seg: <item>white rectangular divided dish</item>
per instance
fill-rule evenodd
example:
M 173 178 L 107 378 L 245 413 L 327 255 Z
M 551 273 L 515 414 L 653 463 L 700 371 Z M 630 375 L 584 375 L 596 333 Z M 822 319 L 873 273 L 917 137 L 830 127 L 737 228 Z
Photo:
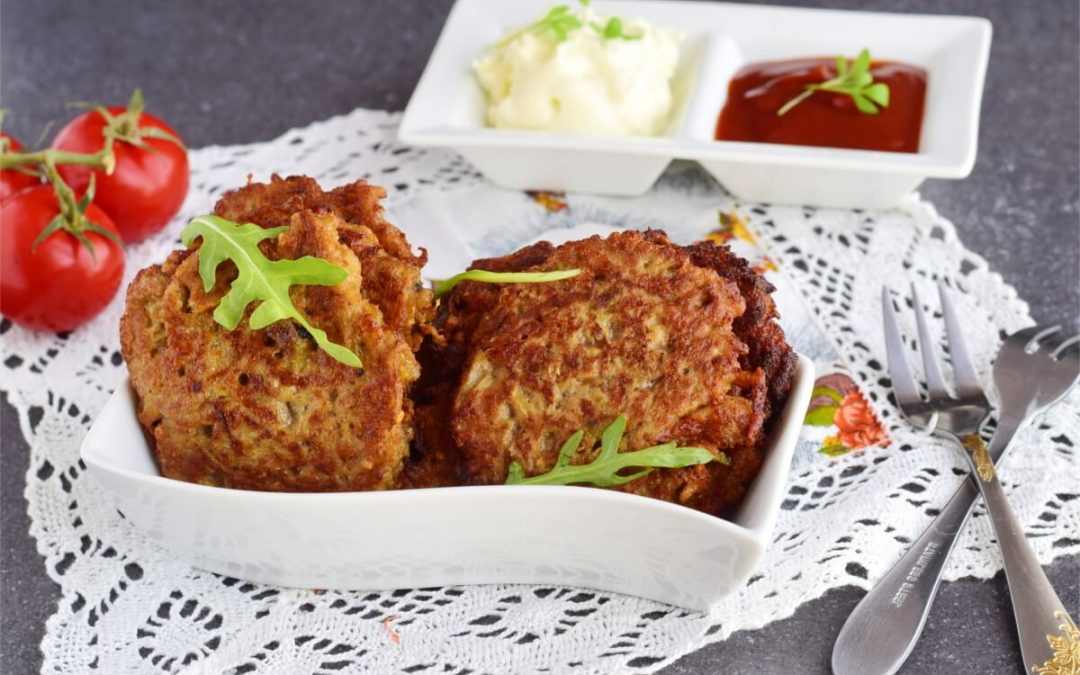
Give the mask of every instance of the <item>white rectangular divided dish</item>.
M 399 133 L 401 141 L 412 145 L 449 147 L 457 150 L 498 185 L 515 189 L 548 189 L 635 196 L 646 191 L 673 158 L 696 160 L 735 196 L 752 201 L 867 208 L 894 205 L 928 177 L 961 179 L 971 172 L 976 154 L 980 104 L 991 36 L 991 24 L 982 18 L 896 14 L 755 6 L 726 3 L 598 0 L 594 5 L 599 13 L 646 19 L 655 25 L 679 29 L 685 34 L 675 84 L 676 106 L 667 134 L 659 137 L 601 137 L 488 128 L 484 123 L 484 97 L 471 72 L 471 62 L 509 30 L 536 20 L 553 3 L 546 1 L 458 0 L 404 114 Z M 896 153 L 712 140 L 731 77 L 744 65 L 760 61 L 843 54 L 852 57 L 865 47 L 879 60 L 903 61 L 927 69 L 929 76 L 919 153 Z
M 201 486 L 162 477 L 136 417 L 134 395 L 126 381 L 112 396 L 84 440 L 80 454 L 94 476 L 110 494 L 116 508 L 147 537 L 196 567 L 250 581 L 302 588 L 378 590 L 483 583 L 530 583 L 580 586 L 630 594 L 702 611 L 745 582 L 759 562 L 770 539 L 814 378 L 812 362 L 800 356 L 791 394 L 768 440 L 766 460 L 737 515 L 730 521 L 657 500 L 606 490 L 575 487 L 484 486 L 374 492 L 330 493 L 268 493 Z

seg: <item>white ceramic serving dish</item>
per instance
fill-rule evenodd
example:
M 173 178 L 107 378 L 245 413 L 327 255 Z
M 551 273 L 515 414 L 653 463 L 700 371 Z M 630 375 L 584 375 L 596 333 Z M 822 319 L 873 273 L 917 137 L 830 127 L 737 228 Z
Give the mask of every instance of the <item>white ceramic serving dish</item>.
M 489 583 L 530 583 L 580 586 L 630 594 L 701 611 L 746 581 L 763 556 L 779 510 L 791 458 L 814 381 L 813 364 L 801 356 L 792 391 L 768 441 L 767 459 L 736 516 L 730 521 L 657 500 L 612 491 L 579 487 L 484 486 L 376 492 L 330 493 L 271 493 L 208 487 L 161 477 L 136 416 L 134 395 L 126 381 L 112 396 L 83 441 L 81 458 L 108 492 L 116 508 L 147 537 L 196 567 L 255 582 L 305 588 L 382 590 L 400 588 Z
M 673 158 L 696 160 L 734 195 L 750 201 L 864 208 L 885 207 L 895 204 L 928 177 L 957 179 L 968 176 L 975 161 L 981 99 L 991 37 L 991 23 L 983 18 L 878 13 L 675 1 L 595 1 L 599 13 L 637 17 L 685 32 L 680 66 L 674 83 L 677 103 L 667 134 L 660 137 L 600 137 L 495 129 L 484 126 L 484 97 L 471 72 L 471 62 L 508 30 L 531 22 L 546 11 L 553 0 L 457 0 L 405 113 L 398 133 L 403 143 L 454 148 L 497 184 L 508 188 L 562 190 L 633 196 L 646 191 Z M 716 122 L 726 98 L 729 79 L 744 65 L 759 61 L 842 54 L 853 56 L 866 46 L 876 59 L 901 61 L 927 68 L 929 76 L 920 152 L 895 153 L 712 140 Z

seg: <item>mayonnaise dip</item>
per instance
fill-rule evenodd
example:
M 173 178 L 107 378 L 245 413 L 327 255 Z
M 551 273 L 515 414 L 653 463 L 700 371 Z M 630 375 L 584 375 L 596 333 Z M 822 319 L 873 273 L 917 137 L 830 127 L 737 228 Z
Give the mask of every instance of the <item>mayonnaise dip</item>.
M 654 27 L 643 20 L 623 19 L 623 33 L 634 39 L 606 38 L 594 26 L 604 26 L 608 20 L 586 8 L 577 14 L 584 25 L 566 32 L 561 42 L 553 31 L 541 28 L 512 33 L 486 51 L 473 65 L 474 73 L 487 98 L 487 122 L 489 126 L 597 135 L 659 135 L 666 130 L 673 107 L 672 81 L 678 64 L 681 32 Z

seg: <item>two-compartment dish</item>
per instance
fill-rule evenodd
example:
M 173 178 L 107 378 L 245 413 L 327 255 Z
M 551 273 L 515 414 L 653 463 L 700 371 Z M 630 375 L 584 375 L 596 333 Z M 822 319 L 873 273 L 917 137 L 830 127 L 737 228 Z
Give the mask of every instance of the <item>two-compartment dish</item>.
M 723 3 L 627 1 L 594 3 L 595 10 L 607 16 L 632 17 L 682 34 L 679 61 L 671 83 L 674 103 L 666 129 L 658 136 L 600 136 L 488 127 L 485 121 L 486 100 L 474 73 L 474 62 L 508 33 L 545 15 L 546 2 L 503 3 L 492 0 L 458 0 L 402 120 L 400 139 L 414 145 L 452 147 L 496 183 L 509 188 L 579 191 L 631 196 L 644 193 L 673 159 L 696 160 L 733 194 L 745 200 L 848 207 L 881 207 L 895 204 L 927 178 L 964 178 L 972 169 L 976 153 L 980 101 L 990 45 L 990 24 L 985 19 L 754 6 Z M 715 140 L 716 122 L 726 102 L 730 82 L 744 66 L 762 62 L 813 57 L 855 56 L 868 47 L 876 59 L 906 63 L 927 70 L 928 76 L 918 152 L 903 153 Z

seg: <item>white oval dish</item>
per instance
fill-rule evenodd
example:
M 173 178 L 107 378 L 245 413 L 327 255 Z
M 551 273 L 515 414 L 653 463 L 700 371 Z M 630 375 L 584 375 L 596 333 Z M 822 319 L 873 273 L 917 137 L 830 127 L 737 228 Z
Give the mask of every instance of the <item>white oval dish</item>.
M 939 16 L 757 6 L 727 3 L 644 0 L 594 2 L 598 13 L 640 18 L 661 27 L 678 29 L 685 34 L 680 63 L 673 84 L 676 102 L 667 135 L 656 137 L 602 137 L 490 128 L 483 123 L 485 100 L 471 72 L 472 61 L 510 29 L 525 25 L 542 15 L 555 0 L 457 0 L 402 119 L 398 138 L 409 145 L 450 147 L 462 154 L 492 181 L 506 188 L 562 190 L 627 196 L 645 193 L 673 158 L 696 160 L 735 196 L 750 201 L 862 208 L 888 207 L 896 204 L 928 177 L 957 179 L 967 177 L 975 162 L 981 99 L 991 40 L 991 22 L 977 17 Z M 929 77 L 919 153 L 883 152 L 713 140 L 717 118 L 726 100 L 729 80 L 742 66 L 759 61 L 842 54 L 852 57 L 865 47 L 871 49 L 875 59 L 907 62 L 928 69 Z
M 580 586 L 629 594 L 701 611 L 746 581 L 765 553 L 778 512 L 791 460 L 813 384 L 813 363 L 800 355 L 791 394 L 768 439 L 765 462 L 736 515 L 728 521 L 662 501 L 607 490 L 573 487 L 488 486 L 349 493 L 273 493 L 209 487 L 162 477 L 135 414 L 135 397 L 127 381 L 114 393 L 82 443 L 81 458 L 110 495 L 116 508 L 150 539 L 196 567 L 255 582 L 302 588 L 374 590 L 488 583 L 526 583 Z

